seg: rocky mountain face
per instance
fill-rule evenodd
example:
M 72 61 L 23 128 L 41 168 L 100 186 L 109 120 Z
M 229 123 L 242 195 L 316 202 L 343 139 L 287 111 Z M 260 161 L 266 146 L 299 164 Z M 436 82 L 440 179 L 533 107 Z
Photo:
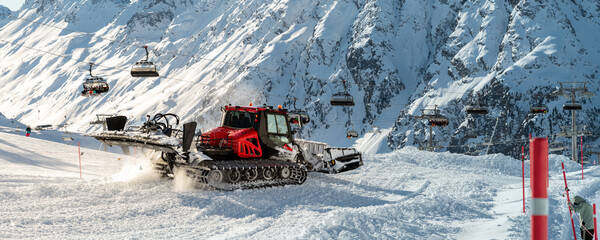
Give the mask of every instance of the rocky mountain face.
M 600 3 L 596 1 L 464 1 L 446 17 L 454 19 L 438 36 L 443 40 L 438 49 L 432 50 L 435 54 L 427 64 L 416 94 L 411 97 L 411 103 L 403 110 L 413 116 L 420 114 L 419 110 L 437 105 L 449 119 L 449 127 L 435 128 L 434 135 L 448 150 L 459 152 L 489 153 L 500 152 L 515 156 L 520 154 L 520 146 L 527 145 L 528 135 L 548 137 L 556 141 L 566 141 L 566 138 L 554 138 L 555 134 L 562 132 L 561 126 L 571 126 L 570 111 L 563 111 L 562 106 L 568 99 L 553 95 L 562 82 L 587 82 L 586 88 L 593 93 L 597 93 L 600 49 L 593 39 L 600 36 Z M 416 122 L 401 116 L 389 137 L 389 141 L 392 146 L 414 145 L 425 140 L 428 134 L 422 122 Z M 587 125 L 587 130 L 596 135 L 600 126 L 596 120 L 598 109 L 598 96 L 581 98 L 583 110 L 577 112 L 577 125 Z M 464 106 L 477 101 L 491 111 L 485 116 L 467 115 Z M 546 114 L 536 115 L 528 113 L 532 106 L 546 106 L 550 111 Z M 587 144 L 597 142 L 597 136 L 587 136 L 583 138 Z M 479 136 L 473 140 L 464 136 L 471 129 Z M 493 144 L 490 146 L 482 145 L 481 142 Z
M 600 3 L 591 0 L 576 2 L 571 1 L 493 0 L 482 1 L 450 0 L 439 1 L 357 0 L 335 1 L 298 0 L 294 1 L 140 0 L 28 0 L 16 19 L 9 19 L 0 29 L 0 52 L 5 56 L 0 62 L 0 112 L 29 124 L 69 124 L 73 130 L 87 131 L 96 127 L 87 124 L 99 114 L 111 113 L 125 115 L 135 122 L 145 121 L 145 115 L 160 112 L 172 112 L 182 116 L 183 121 L 197 121 L 204 130 L 217 126 L 222 105 L 266 104 L 306 110 L 314 121 L 301 131 L 302 137 L 349 146 L 355 141 L 345 139 L 345 131 L 353 129 L 364 135 L 373 127 L 392 128 L 388 136 L 388 148 L 419 144 L 427 138 L 426 120 L 418 118 L 422 110 L 437 106 L 451 123 L 446 127 L 432 129 L 437 141 L 448 150 L 460 152 L 514 152 L 521 139 L 529 134 L 544 136 L 559 132 L 559 126 L 568 124 L 570 116 L 561 110 L 564 98 L 550 95 L 560 81 L 587 81 L 590 92 L 597 91 L 600 27 Z M 78 95 L 87 72 L 86 62 L 96 62 L 94 73 L 107 79 L 112 89 L 101 97 L 85 98 Z M 144 44 L 151 49 L 150 60 L 157 64 L 161 78 L 131 78 L 129 68 L 144 56 Z M 598 97 L 583 100 L 584 110 L 578 113 L 580 124 L 589 124 L 588 129 L 597 130 L 594 120 Z M 333 94 L 345 90 L 354 97 L 355 107 L 331 107 L 328 101 Z M 467 116 L 464 109 L 471 95 L 491 111 L 487 116 Z M 543 103 L 551 109 L 547 115 L 528 115 L 529 106 Z M 480 137 L 468 140 L 464 135 L 468 128 Z M 487 148 L 482 142 L 495 143 Z
M 2 5 L 0 5 L 0 21 L 5 20 L 3 19 L 9 18 L 7 17 L 11 14 L 11 10 L 8 8 Z

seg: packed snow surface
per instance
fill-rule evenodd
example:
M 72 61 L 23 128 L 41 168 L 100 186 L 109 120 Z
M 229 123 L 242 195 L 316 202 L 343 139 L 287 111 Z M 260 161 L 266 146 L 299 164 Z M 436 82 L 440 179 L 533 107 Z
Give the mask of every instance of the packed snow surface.
M 336 175 L 310 173 L 307 181 L 301 185 L 226 192 L 197 188 L 185 177 L 177 175 L 175 180 L 165 180 L 152 175 L 148 161 L 152 154 L 137 149 L 128 156 L 81 147 L 81 179 L 77 146 L 31 137 L 4 129 L 0 131 L 0 209 L 0 236 L 9 239 L 43 238 L 52 239 L 297 239 L 529 239 L 529 215 L 522 213 L 521 161 L 501 155 L 467 156 L 458 154 L 425 152 L 409 147 L 383 154 L 365 154 L 362 168 Z M 572 197 L 577 194 L 593 203 L 597 202 L 600 171 L 594 166 L 585 166 L 585 179 L 581 181 L 581 167 L 563 157 L 550 155 L 550 233 L 553 239 L 572 239 L 568 210 L 562 195 L 564 189 L 560 163 L 565 162 Z M 524 180 L 528 189 L 529 178 Z M 528 161 L 525 166 L 528 173 Z

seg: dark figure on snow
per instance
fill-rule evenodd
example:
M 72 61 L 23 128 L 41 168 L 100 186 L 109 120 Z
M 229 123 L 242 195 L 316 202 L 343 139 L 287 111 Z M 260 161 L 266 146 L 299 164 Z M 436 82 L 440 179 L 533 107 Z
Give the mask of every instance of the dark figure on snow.
M 579 214 L 581 236 L 583 240 L 593 240 L 594 231 L 593 216 L 593 208 L 586 200 L 579 196 L 575 196 L 574 200 L 572 204 L 569 201 L 569 207 Z
M 31 133 L 31 127 L 27 126 L 26 131 L 26 137 L 29 137 Z

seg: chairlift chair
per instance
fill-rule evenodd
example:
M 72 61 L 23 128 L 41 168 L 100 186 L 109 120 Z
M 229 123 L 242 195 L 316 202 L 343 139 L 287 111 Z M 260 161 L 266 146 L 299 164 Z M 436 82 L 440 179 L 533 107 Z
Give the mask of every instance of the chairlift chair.
M 574 101 L 570 101 L 572 102 L 566 102 L 563 106 L 563 110 L 582 110 L 582 106 L 580 102 Z
M 357 138 L 359 136 L 357 132 L 354 130 L 350 130 L 346 133 L 346 137 L 349 139 L 353 138 Z
M 340 93 L 333 94 L 331 99 L 330 104 L 333 106 L 354 106 L 355 104 L 353 100 L 353 98 L 350 94 L 342 92 L 338 92 Z
M 288 115 L 290 123 L 295 125 L 306 124 L 310 122 L 310 118 L 308 114 L 304 111 L 297 110 L 293 110 L 288 112 Z
M 62 136 L 62 140 L 65 141 L 73 141 L 73 137 L 72 139 L 71 133 L 67 132 L 65 132 Z
M 297 99 L 298 98 L 294 98 L 294 110 L 292 110 L 288 112 L 288 116 L 290 123 L 296 125 L 300 126 L 306 124 L 310 122 L 310 117 L 306 111 L 301 110 L 297 109 L 295 104 Z
M 380 127 L 374 126 L 373 126 L 372 130 L 369 131 L 369 133 L 381 133 L 380 129 L 378 128 Z
M 465 135 L 466 138 L 476 138 L 479 136 L 472 130 L 467 130 L 466 134 Z
M 342 80 L 343 88 L 344 86 L 344 91 L 333 94 L 330 103 L 333 106 L 354 106 L 355 104 L 353 100 L 353 97 L 347 92 L 345 82 L 346 81 Z
M 530 110 L 530 113 L 533 114 L 544 114 L 548 112 L 548 108 L 545 106 L 532 106 Z
M 159 75 L 157 71 L 156 66 L 153 62 L 149 62 L 148 59 L 149 57 L 148 46 L 143 46 L 146 52 L 146 58 L 143 60 L 137 62 L 132 66 L 131 71 L 131 76 L 134 77 L 158 77 Z
M 93 63 L 89 63 L 90 67 L 90 77 L 85 79 L 85 81 L 83 84 L 82 96 L 96 96 L 109 91 L 110 88 L 108 84 L 103 78 L 95 76 L 92 75 L 92 69 Z
M 485 107 L 478 105 L 470 105 L 472 106 L 468 106 L 466 110 L 467 114 L 488 114 L 488 109 Z
M 429 125 L 434 126 L 439 126 L 443 127 L 448 125 L 449 123 L 449 121 L 447 117 L 437 114 L 439 115 L 436 115 L 429 117 Z

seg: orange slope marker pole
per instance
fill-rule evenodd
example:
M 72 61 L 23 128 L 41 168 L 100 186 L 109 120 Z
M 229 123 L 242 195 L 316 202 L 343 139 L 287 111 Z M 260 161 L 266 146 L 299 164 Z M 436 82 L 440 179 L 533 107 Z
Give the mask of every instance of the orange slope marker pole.
M 567 200 L 570 204 L 569 190 L 567 186 L 566 176 L 564 168 L 564 163 L 562 163 L 563 177 L 565 186 L 565 190 L 567 198 Z M 573 220 L 572 211 L 570 207 L 569 208 L 569 212 L 572 225 L 572 228 L 573 232 L 574 240 L 577 240 L 574 224 Z
M 78 142 L 78 153 L 79 159 L 80 175 L 80 179 L 82 178 L 82 174 L 81 161 L 81 155 L 80 146 L 80 142 Z

